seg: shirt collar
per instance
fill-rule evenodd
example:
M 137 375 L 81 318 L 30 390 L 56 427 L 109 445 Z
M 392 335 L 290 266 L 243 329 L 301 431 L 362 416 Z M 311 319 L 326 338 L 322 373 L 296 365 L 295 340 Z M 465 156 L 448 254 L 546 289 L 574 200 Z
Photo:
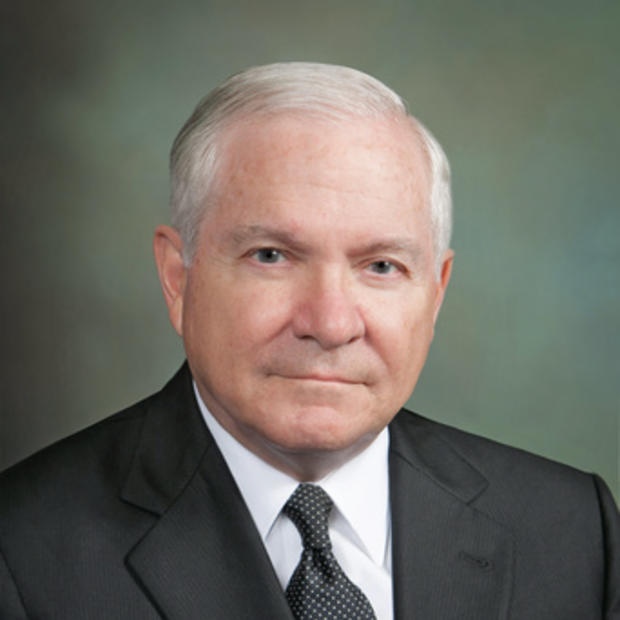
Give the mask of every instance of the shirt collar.
M 361 542 L 366 552 L 376 564 L 382 565 L 385 559 L 390 525 L 388 460 L 389 434 L 385 427 L 367 448 L 350 460 L 318 482 L 331 497 L 336 507 Z
M 389 433 L 385 427 L 367 448 L 336 470 L 317 482 L 331 496 L 335 506 L 372 560 L 379 565 L 384 563 L 390 526 L 388 460 Z M 195 396 L 206 424 L 223 456 L 243 497 L 263 541 L 265 541 L 282 508 L 299 483 L 298 481 L 262 460 L 239 442 L 223 428 L 206 407 L 194 382 Z

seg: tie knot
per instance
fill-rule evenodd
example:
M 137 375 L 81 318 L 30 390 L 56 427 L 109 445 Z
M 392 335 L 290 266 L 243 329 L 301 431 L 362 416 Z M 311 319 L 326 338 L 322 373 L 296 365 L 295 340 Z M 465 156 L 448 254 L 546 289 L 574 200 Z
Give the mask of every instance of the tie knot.
M 303 483 L 298 486 L 285 505 L 283 511 L 293 522 L 299 531 L 303 541 L 304 548 L 311 548 L 318 549 L 331 547 L 328 530 L 328 517 L 334 503 L 329 496 L 320 486 L 307 483 Z

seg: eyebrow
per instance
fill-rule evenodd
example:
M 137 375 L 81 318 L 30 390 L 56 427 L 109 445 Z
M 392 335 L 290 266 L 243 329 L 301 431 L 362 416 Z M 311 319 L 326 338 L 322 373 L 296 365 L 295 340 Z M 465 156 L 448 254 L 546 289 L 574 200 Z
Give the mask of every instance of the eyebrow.
M 253 225 L 242 226 L 234 229 L 227 235 L 231 242 L 237 245 L 242 245 L 257 239 L 267 239 L 287 246 L 300 251 L 309 251 L 309 246 L 301 241 L 293 234 L 278 228 L 263 225 L 251 224 Z
M 363 255 L 368 254 L 380 254 L 384 253 L 389 254 L 394 253 L 408 256 L 412 261 L 417 262 L 422 254 L 422 250 L 419 244 L 413 239 L 406 237 L 397 237 L 376 241 L 363 246 L 354 253 Z
M 263 239 L 287 246 L 298 251 L 309 253 L 311 249 L 310 245 L 303 242 L 294 234 L 279 228 L 255 224 L 235 228 L 227 236 L 234 245 L 243 245 L 258 239 Z M 417 241 L 409 237 L 391 237 L 363 244 L 352 252 L 352 256 L 361 256 L 385 253 L 389 254 L 394 253 L 406 256 L 414 262 L 418 262 L 422 254 L 422 249 Z

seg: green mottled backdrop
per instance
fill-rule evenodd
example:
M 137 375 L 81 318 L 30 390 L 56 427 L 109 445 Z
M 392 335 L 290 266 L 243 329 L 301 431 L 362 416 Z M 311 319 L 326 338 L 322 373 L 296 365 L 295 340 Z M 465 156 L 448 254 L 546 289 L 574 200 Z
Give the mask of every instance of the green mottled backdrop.
M 1 89 L 2 310 L 1 465 L 5 465 L 156 390 L 182 362 L 183 352 L 168 323 L 150 252 L 153 226 L 167 220 L 167 154 L 172 138 L 200 96 L 228 75 L 254 63 L 307 59 L 352 65 L 377 76 L 402 94 L 443 143 L 453 165 L 457 260 L 431 356 L 410 405 L 426 415 L 602 474 L 618 495 L 620 255 L 620 123 L 620 2 L 566 0 L 510 2 L 439 0 L 339 0 L 297 3 L 272 1 L 26 1 L 2 3 L 0 11 Z

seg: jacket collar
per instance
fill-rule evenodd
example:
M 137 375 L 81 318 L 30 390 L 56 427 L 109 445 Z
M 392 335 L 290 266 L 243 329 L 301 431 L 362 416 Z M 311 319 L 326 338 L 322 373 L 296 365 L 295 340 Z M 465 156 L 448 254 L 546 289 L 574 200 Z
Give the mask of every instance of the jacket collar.
M 122 499 L 142 509 L 161 515 L 186 486 L 195 474 L 207 449 L 212 445 L 213 441 L 204 424 L 193 395 L 191 374 L 186 361 L 181 368 L 162 390 L 147 401 L 147 410 L 130 470 L 121 493 Z
M 391 425 L 390 478 L 393 542 L 393 577 L 395 620 L 403 620 L 413 617 L 450 619 L 507 618 L 512 579 L 513 543 L 510 531 L 475 507 L 475 501 L 487 488 L 488 480 L 474 467 L 438 432 L 439 426 L 406 411 L 401 411 Z
M 231 475 L 213 440 L 206 429 L 193 395 L 190 372 L 186 364 L 150 403 L 132 465 L 121 494 L 125 501 L 153 514 L 150 528 L 126 556 L 126 564 L 136 580 L 163 617 L 172 620 L 187 620 L 195 618 L 222 618 L 253 619 L 259 616 L 292 620 L 291 613 L 256 528 Z

